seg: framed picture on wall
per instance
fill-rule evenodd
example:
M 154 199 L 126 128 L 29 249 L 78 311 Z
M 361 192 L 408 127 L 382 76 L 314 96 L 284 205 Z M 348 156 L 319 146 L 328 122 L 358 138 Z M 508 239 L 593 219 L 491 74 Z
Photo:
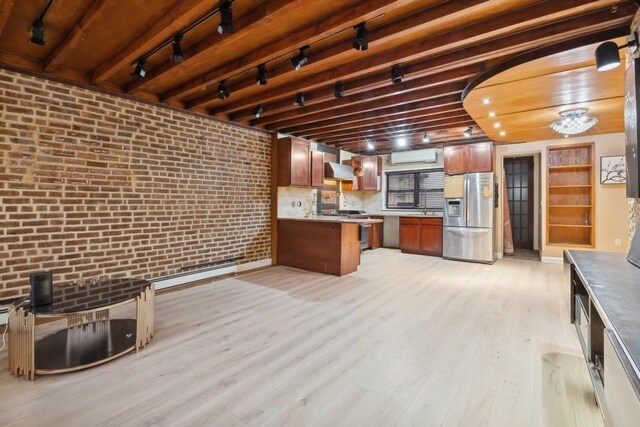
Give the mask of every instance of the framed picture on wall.
M 601 156 L 601 163 L 600 180 L 601 184 L 625 184 L 627 180 L 627 172 L 626 170 L 625 155 L 619 156 Z

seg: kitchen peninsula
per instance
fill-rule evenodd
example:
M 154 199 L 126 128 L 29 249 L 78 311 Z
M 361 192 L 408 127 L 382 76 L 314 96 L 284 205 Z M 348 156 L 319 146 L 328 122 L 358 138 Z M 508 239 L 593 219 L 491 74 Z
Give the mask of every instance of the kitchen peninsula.
M 382 219 L 366 219 L 329 216 L 315 216 L 306 218 L 284 218 L 278 219 L 278 263 L 282 265 L 331 275 L 342 276 L 356 271 L 360 261 L 360 227 L 366 227 L 376 223 L 381 223 Z

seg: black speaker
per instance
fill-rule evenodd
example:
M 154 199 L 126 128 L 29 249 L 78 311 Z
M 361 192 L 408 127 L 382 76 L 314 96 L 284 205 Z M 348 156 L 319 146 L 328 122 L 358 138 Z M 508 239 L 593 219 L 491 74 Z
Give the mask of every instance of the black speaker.
M 49 270 L 45 272 L 38 272 L 30 274 L 30 305 L 33 307 L 43 306 L 52 304 L 53 298 L 53 288 L 52 274 Z

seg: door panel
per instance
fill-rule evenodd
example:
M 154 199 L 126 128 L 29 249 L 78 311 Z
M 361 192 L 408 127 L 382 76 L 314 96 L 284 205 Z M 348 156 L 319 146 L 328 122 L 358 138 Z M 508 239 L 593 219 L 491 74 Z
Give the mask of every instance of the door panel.
M 416 224 L 409 224 L 400 222 L 400 234 L 399 238 L 401 251 L 406 252 L 412 252 L 417 253 L 420 249 L 420 227 L 419 222 Z
M 479 228 L 468 228 L 444 227 L 443 252 L 443 257 L 448 258 L 488 262 L 493 262 L 493 229 Z
M 466 172 L 465 157 L 465 146 L 450 146 L 444 148 L 444 166 L 445 174 L 449 175 L 462 174 Z
M 514 247 L 518 249 L 533 249 L 534 236 L 533 223 L 534 214 L 533 191 L 534 165 L 533 156 L 525 157 L 505 158 L 504 163 L 508 194 Z
M 466 175 L 466 180 L 467 227 L 474 227 L 489 228 L 493 227 L 494 209 L 494 181 L 492 173 L 475 173 Z
M 291 141 L 291 185 L 296 186 L 310 186 L 310 152 L 308 143 L 305 141 L 292 138 Z
M 466 162 L 466 170 L 468 173 L 491 172 L 493 171 L 493 160 L 492 145 L 489 143 L 477 143 L 465 146 Z

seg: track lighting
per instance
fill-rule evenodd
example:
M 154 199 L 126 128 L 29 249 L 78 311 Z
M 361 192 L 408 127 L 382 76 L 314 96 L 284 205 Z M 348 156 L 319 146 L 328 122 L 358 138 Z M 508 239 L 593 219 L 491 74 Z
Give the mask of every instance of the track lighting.
M 430 138 L 427 132 L 424 132 L 423 139 L 422 138 L 423 143 L 428 143 L 430 140 Z
M 621 62 L 620 59 L 619 50 L 629 47 L 637 49 L 638 45 L 637 34 L 634 34 L 632 39 L 626 45 L 618 46 L 614 41 L 608 41 L 601 44 L 596 48 L 595 55 L 597 72 L 606 71 L 616 68 Z
M 185 58 L 180 44 L 183 38 L 183 34 L 179 33 L 174 38 L 172 45 L 173 52 L 171 58 L 172 62 L 176 63 L 180 63 L 184 61 Z
M 343 81 L 339 81 L 335 84 L 334 89 L 334 94 L 335 98 L 339 99 L 344 97 L 344 94 L 345 86 Z
M 364 21 L 353 28 L 356 30 L 356 36 L 353 42 L 353 48 L 359 51 L 364 51 L 368 49 L 368 32 L 366 28 L 366 24 Z
M 308 45 L 299 49 L 299 53 L 295 55 L 291 58 L 291 62 L 295 70 L 299 70 L 302 66 L 303 65 L 308 62 L 308 58 L 306 54 L 306 50 L 309 50 L 309 46 Z
M 267 83 L 267 73 L 266 64 L 262 64 L 257 67 L 257 72 L 256 83 L 259 85 L 266 85 Z
M 42 19 L 37 19 L 33 24 L 31 28 L 31 42 L 35 44 L 41 45 L 41 46 L 45 44 L 44 35 L 44 23 Z
M 252 111 L 253 115 L 254 113 L 255 118 L 259 118 L 263 111 L 264 111 L 264 107 L 263 104 L 258 104 Z
M 231 4 L 228 2 L 223 4 L 220 8 L 220 23 L 217 29 L 219 34 L 228 33 L 235 33 L 233 22 Z
M 392 83 L 397 84 L 402 82 L 404 76 L 400 64 L 396 64 L 392 66 L 392 68 L 391 79 Z
M 468 138 L 472 136 L 473 131 L 472 127 L 468 127 L 463 133 L 464 136 Z
M 138 78 L 139 79 L 144 79 L 146 75 L 146 70 L 144 67 L 146 63 L 146 58 L 140 58 L 136 63 L 134 73 L 133 71 L 132 76 L 134 76 Z
M 301 93 L 298 93 L 294 102 L 294 105 L 301 106 L 299 107 L 304 107 L 305 98 L 304 93 L 300 92 Z
M 397 140 L 397 145 L 402 147 L 407 145 L 407 139 L 404 137 L 399 137 Z
M 367 149 L 371 151 L 373 151 L 375 148 L 374 142 L 369 140 L 366 137 L 365 140 L 367 143 Z
M 226 85 L 226 80 L 222 80 L 218 85 L 217 91 L 219 99 L 223 100 L 227 99 L 230 95 L 230 93 Z

